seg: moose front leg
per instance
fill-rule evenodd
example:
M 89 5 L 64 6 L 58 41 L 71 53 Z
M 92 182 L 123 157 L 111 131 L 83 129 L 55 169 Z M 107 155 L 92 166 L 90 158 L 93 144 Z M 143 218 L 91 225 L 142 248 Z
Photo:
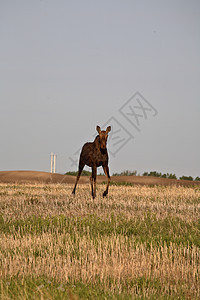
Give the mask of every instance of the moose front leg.
M 97 170 L 96 166 L 93 166 L 92 169 L 92 176 L 90 177 L 91 187 L 92 194 L 93 200 L 96 196 L 96 178 Z
M 108 165 L 104 166 L 103 167 L 104 172 L 108 179 L 106 190 L 104 191 L 103 196 L 104 197 L 108 194 L 108 190 L 111 178 L 110 177 L 109 173 L 109 169 Z

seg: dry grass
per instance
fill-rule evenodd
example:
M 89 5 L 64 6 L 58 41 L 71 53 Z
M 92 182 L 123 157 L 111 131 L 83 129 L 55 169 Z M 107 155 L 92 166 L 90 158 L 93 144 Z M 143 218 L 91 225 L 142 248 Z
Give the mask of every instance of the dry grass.
M 147 211 L 155 213 L 157 218 L 164 218 L 168 216 L 176 216 L 185 221 L 194 221 L 199 219 L 200 215 L 200 187 L 154 186 L 156 187 L 138 186 L 134 187 L 122 186 L 119 187 L 111 186 L 108 198 L 103 198 L 102 195 L 105 188 L 104 185 L 99 185 L 97 189 L 97 197 L 94 201 L 90 196 L 90 185 L 81 185 L 77 188 L 77 192 L 75 198 L 72 194 L 72 185 L 46 185 L 42 184 L 38 185 L 12 185 L 0 184 L 0 212 L 6 220 L 15 219 L 23 219 L 33 215 L 45 217 L 48 216 L 55 216 L 61 214 L 68 216 L 82 216 L 90 214 L 95 214 L 103 218 L 113 212 L 116 214 L 122 214 L 129 218 L 134 218 L 138 217 L 143 219 Z
M 49 281 L 53 279 L 64 284 L 80 282 L 86 286 L 90 285 L 94 288 L 101 288 L 112 297 L 125 293 L 128 298 L 140 297 L 153 298 L 164 297 L 200 298 L 199 276 L 200 272 L 200 225 L 199 221 L 200 209 L 200 187 L 147 187 L 143 186 L 129 187 L 111 187 L 109 195 L 107 199 L 101 197 L 105 186 L 99 185 L 96 200 L 91 199 L 89 187 L 84 185 L 78 187 L 76 196 L 71 195 L 72 186 L 60 185 L 13 185 L 0 184 L 0 229 L 0 262 L 1 294 L 8 299 L 14 298 L 4 284 L 5 280 L 9 281 L 13 278 L 36 277 L 46 277 Z
M 72 240 L 68 233 L 59 235 L 43 234 L 40 236 L 27 236 L 23 239 L 19 237 L 2 237 L 2 245 L 1 250 L 4 254 L 2 258 L 0 276 L 4 278 L 8 278 L 14 276 L 19 276 L 23 277 L 28 275 L 45 276 L 50 279 L 53 278 L 59 281 L 65 282 L 70 280 L 96 284 L 100 281 L 104 288 L 116 292 L 122 292 L 125 286 L 130 284 L 128 292 L 135 293 L 136 285 L 131 286 L 130 282 L 143 277 L 149 279 L 158 280 L 162 285 L 161 294 L 165 292 L 169 293 L 171 288 L 177 289 L 180 282 L 187 291 L 191 290 L 191 296 L 196 290 L 196 295 L 200 296 L 200 288 L 198 282 L 200 267 L 199 265 L 200 249 L 195 246 L 191 248 L 171 244 L 169 247 L 165 245 L 157 248 L 151 247 L 150 249 L 144 244 L 135 245 L 134 240 L 128 241 L 128 238 L 114 235 L 96 241 L 90 239 L 86 236 L 80 237 L 80 235 L 75 233 Z M 149 290 L 150 294 L 153 291 Z

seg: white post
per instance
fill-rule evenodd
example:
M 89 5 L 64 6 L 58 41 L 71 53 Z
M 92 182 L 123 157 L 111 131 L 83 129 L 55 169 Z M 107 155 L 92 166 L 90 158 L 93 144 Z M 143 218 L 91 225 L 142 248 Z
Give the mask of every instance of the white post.
M 55 174 L 56 166 L 56 154 L 54 154 L 54 172 Z
M 51 174 L 53 171 L 53 153 L 51 151 L 51 156 L 50 154 L 51 160 Z

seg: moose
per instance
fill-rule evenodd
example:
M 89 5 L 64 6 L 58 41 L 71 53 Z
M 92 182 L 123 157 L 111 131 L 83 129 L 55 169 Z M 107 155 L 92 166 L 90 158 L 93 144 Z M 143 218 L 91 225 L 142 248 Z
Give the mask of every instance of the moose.
M 109 184 L 111 179 L 109 173 L 108 161 L 107 142 L 108 134 L 111 130 L 111 126 L 108 126 L 106 130 L 101 130 L 100 126 L 96 126 L 96 131 L 97 129 L 98 134 L 93 142 L 88 142 L 83 145 L 80 156 L 79 161 L 79 165 L 78 172 L 74 188 L 72 192 L 75 196 L 76 187 L 82 171 L 85 165 L 86 165 L 92 168 L 92 174 L 90 178 L 91 188 L 91 192 L 93 199 L 96 197 L 96 183 L 97 167 L 102 166 L 105 174 L 107 177 L 107 185 L 106 189 L 103 194 L 104 198 L 108 193 Z

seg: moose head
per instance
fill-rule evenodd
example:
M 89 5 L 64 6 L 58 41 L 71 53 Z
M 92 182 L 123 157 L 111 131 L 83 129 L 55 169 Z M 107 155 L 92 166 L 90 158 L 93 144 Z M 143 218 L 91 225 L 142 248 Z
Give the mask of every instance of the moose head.
M 108 135 L 108 134 L 111 130 L 111 126 L 108 126 L 106 130 L 101 130 L 100 126 L 97 125 L 96 129 L 99 134 L 100 149 L 103 150 L 107 149 L 106 148 L 107 141 Z

